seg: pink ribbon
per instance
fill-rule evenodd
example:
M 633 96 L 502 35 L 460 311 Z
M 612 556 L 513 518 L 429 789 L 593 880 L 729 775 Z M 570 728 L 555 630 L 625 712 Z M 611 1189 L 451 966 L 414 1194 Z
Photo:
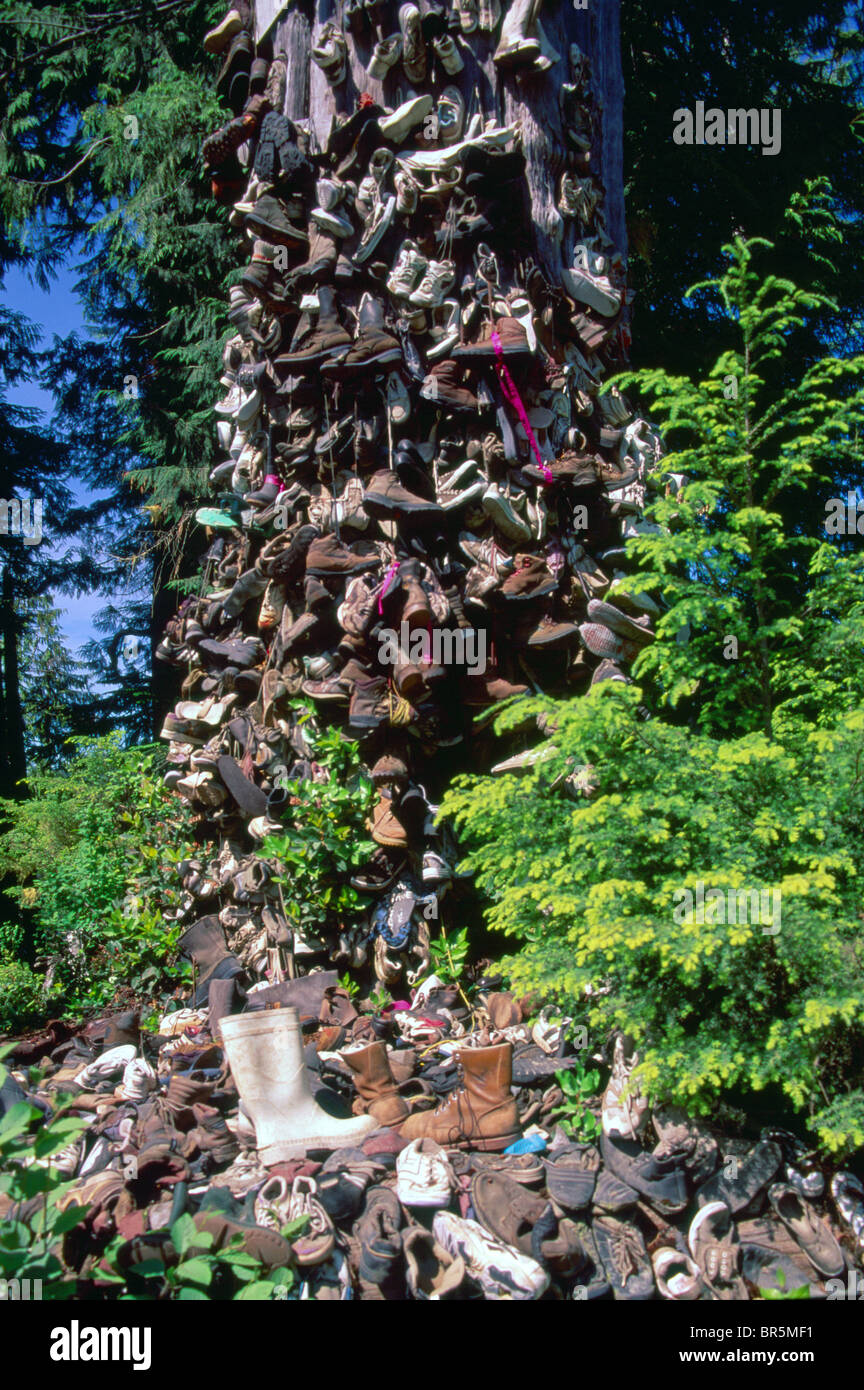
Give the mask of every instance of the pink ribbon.
M 504 362 L 501 338 L 497 331 L 492 329 L 491 339 L 496 355 L 495 365 L 505 399 L 515 410 L 524 429 L 546 484 L 554 483 L 555 479 L 542 457 L 530 424 L 526 410 L 508 368 Z
M 383 616 L 383 601 L 387 594 L 390 582 L 398 570 L 400 561 L 394 561 L 389 568 L 383 582 L 379 592 L 378 605 L 378 610 L 379 616 Z

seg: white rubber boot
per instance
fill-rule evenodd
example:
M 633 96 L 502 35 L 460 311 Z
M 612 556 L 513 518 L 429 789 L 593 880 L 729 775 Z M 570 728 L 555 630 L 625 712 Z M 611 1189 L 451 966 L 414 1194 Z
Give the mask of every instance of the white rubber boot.
M 340 1120 L 329 1115 L 312 1095 L 304 1061 L 298 1010 L 286 1008 L 223 1018 L 220 1026 L 226 1053 L 244 1108 L 255 1125 L 259 1158 L 266 1167 L 316 1149 L 334 1150 L 361 1144 L 364 1137 L 378 1126 L 370 1115 Z

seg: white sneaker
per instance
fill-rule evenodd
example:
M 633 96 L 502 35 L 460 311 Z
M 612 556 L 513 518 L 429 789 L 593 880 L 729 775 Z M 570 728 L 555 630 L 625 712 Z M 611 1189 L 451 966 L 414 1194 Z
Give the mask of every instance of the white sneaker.
M 421 1138 L 415 1140 L 398 1154 L 396 1163 L 397 1183 L 397 1196 L 404 1205 L 411 1207 L 447 1207 L 456 1184 L 456 1177 L 443 1149 L 434 1140 Z
M 493 482 L 485 491 L 482 501 L 483 510 L 489 515 L 496 527 L 509 539 L 526 541 L 531 538 L 531 529 L 517 514 L 506 495 Z
M 400 58 L 402 49 L 402 39 L 400 33 L 395 33 L 375 44 L 373 56 L 367 69 L 369 76 L 382 81 Z
M 122 1082 L 116 1093 L 119 1098 L 130 1101 L 143 1101 L 147 1094 L 158 1087 L 158 1082 L 155 1070 L 150 1063 L 141 1058 L 134 1058 L 127 1063 L 124 1070 Z
M 128 1062 L 135 1058 L 136 1048 L 131 1044 L 117 1046 L 105 1052 L 98 1058 L 83 1068 L 74 1078 L 75 1084 L 86 1090 L 94 1090 L 102 1082 L 120 1076 L 124 1071 Z
M 407 299 L 419 285 L 425 273 L 428 262 L 417 249 L 416 243 L 408 239 L 402 246 L 393 269 L 387 281 L 388 290 L 395 298 Z
M 640 1059 L 635 1051 L 627 1058 L 623 1035 L 619 1034 L 616 1038 L 614 1047 L 612 1073 L 603 1097 L 602 1108 L 602 1129 L 607 1136 L 634 1140 L 645 1127 L 648 1121 L 648 1101 L 641 1095 L 637 1083 L 630 1078 Z
M 468 1277 L 480 1285 L 486 1300 L 536 1301 L 549 1286 L 549 1275 L 535 1260 L 511 1247 L 489 1233 L 476 1221 L 461 1218 L 443 1210 L 434 1217 L 433 1236 L 449 1254 L 463 1259 Z
M 562 280 L 566 290 L 574 300 L 593 309 L 603 317 L 612 318 L 620 311 L 622 300 L 622 293 L 613 287 L 608 277 L 601 275 L 594 275 L 578 267 L 573 267 L 562 272 Z
M 446 293 L 455 281 L 455 267 L 453 261 L 440 261 L 430 260 L 427 265 L 426 272 L 420 284 L 408 297 L 410 303 L 418 307 L 429 308 L 440 306 L 444 301 Z
M 401 144 L 412 129 L 421 123 L 434 109 L 434 101 L 431 95 L 426 94 L 410 99 L 403 103 L 391 114 L 379 120 L 379 127 L 382 135 L 388 140 L 396 144 Z

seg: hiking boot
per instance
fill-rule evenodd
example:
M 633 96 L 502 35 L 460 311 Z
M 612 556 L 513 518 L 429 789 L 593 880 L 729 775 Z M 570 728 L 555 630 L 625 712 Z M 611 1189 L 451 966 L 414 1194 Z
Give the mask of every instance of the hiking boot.
M 314 576 L 351 575 L 379 567 L 380 561 L 376 548 L 369 542 L 359 541 L 350 547 L 342 544 L 333 533 L 313 540 L 308 549 L 306 557 L 306 574 Z
M 290 371 L 294 369 L 305 370 L 336 358 L 343 357 L 351 346 L 351 338 L 338 321 L 332 287 L 321 285 L 318 291 L 318 324 L 302 336 L 295 347 L 278 357 L 279 366 Z
M 395 813 L 391 799 L 381 794 L 378 801 L 366 823 L 372 837 L 377 844 L 390 848 L 406 849 L 409 843 L 408 832 Z
M 475 343 L 462 345 L 454 349 L 453 357 L 461 360 L 496 358 L 499 354 L 492 336 L 494 332 L 500 341 L 501 355 L 507 359 L 530 356 L 531 352 L 526 332 L 520 321 L 510 316 L 505 316 L 485 326 L 480 337 Z
M 463 697 L 467 706 L 483 708 L 517 695 L 528 694 L 528 686 L 521 684 L 514 684 L 500 677 L 485 672 L 486 674 L 466 677 L 463 682 Z
M 495 1047 L 463 1049 L 460 1054 L 462 1070 L 462 1086 L 453 1092 L 434 1110 L 410 1115 L 401 1128 L 402 1138 L 431 1138 L 443 1146 L 462 1148 L 469 1147 L 485 1151 L 506 1149 L 520 1137 L 517 1103 L 510 1092 L 512 1073 L 512 1046 L 509 1042 Z
M 400 565 L 399 578 L 404 598 L 402 613 L 403 620 L 408 622 L 410 628 L 427 628 L 432 625 L 433 615 L 425 590 L 420 580 L 420 563 L 416 560 L 407 560 Z
M 291 223 L 280 200 L 271 194 L 264 194 L 257 201 L 252 212 L 247 215 L 245 220 L 248 228 L 267 242 L 288 246 L 308 246 L 308 237 L 306 232 Z
M 364 496 L 365 507 L 371 516 L 388 518 L 392 517 L 401 518 L 420 515 L 428 517 L 438 517 L 441 513 L 441 509 L 436 502 L 415 495 L 402 486 L 396 473 L 384 469 L 375 474 L 366 485 Z
M 354 1104 L 358 1113 L 367 1113 L 373 1117 L 379 1126 L 391 1127 L 400 1123 L 409 1114 L 409 1107 L 400 1095 L 389 1065 L 385 1042 L 376 1042 L 359 1051 L 346 1051 L 341 1054 L 343 1060 L 354 1074 L 354 1082 L 360 1099 Z
M 503 581 L 500 591 L 503 597 L 511 601 L 523 601 L 539 597 L 551 593 L 557 586 L 557 581 L 548 568 L 544 558 L 527 554 L 516 555 L 516 570 Z
M 339 672 L 323 680 L 307 680 L 302 683 L 302 690 L 312 698 L 324 702 L 336 702 L 346 704 L 350 702 L 358 680 L 364 681 L 369 679 L 368 670 L 352 657 Z
M 477 397 L 462 384 L 463 378 L 462 370 L 457 362 L 451 358 L 435 364 L 425 378 L 419 394 L 424 398 L 436 403 L 445 408 L 459 410 L 475 410 L 479 408 Z
M 325 364 L 324 371 L 338 371 L 340 375 L 360 371 L 372 366 L 380 366 L 401 361 L 402 351 L 399 341 L 385 330 L 383 324 L 384 319 L 383 304 L 367 294 L 361 302 L 358 319 L 358 333 L 354 344 L 339 363 Z
M 374 729 L 387 722 L 389 714 L 389 704 L 387 682 L 383 677 L 373 677 L 357 681 L 351 699 L 349 711 L 349 724 L 354 728 Z

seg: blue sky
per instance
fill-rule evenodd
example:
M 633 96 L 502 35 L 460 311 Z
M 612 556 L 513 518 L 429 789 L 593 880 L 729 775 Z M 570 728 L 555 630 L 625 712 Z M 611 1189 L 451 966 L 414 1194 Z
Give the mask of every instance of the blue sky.
M 47 292 L 40 290 L 18 267 L 9 267 L 3 276 L 2 299 L 9 307 L 23 313 L 42 329 L 42 347 L 50 346 L 54 335 L 63 336 L 75 330 L 86 336 L 80 305 L 74 292 L 74 285 L 79 277 L 74 268 L 63 267 Z M 74 654 L 81 645 L 96 635 L 92 623 L 93 614 L 106 603 L 104 598 L 92 594 L 76 598 L 70 595 L 57 595 L 56 603 L 63 612 L 61 625 L 69 647 Z M 13 403 L 36 408 L 43 412 L 45 421 L 50 419 L 53 409 L 52 396 L 35 383 L 29 382 L 9 390 L 9 398 Z M 84 501 L 88 495 L 84 489 L 76 488 L 76 497 Z

